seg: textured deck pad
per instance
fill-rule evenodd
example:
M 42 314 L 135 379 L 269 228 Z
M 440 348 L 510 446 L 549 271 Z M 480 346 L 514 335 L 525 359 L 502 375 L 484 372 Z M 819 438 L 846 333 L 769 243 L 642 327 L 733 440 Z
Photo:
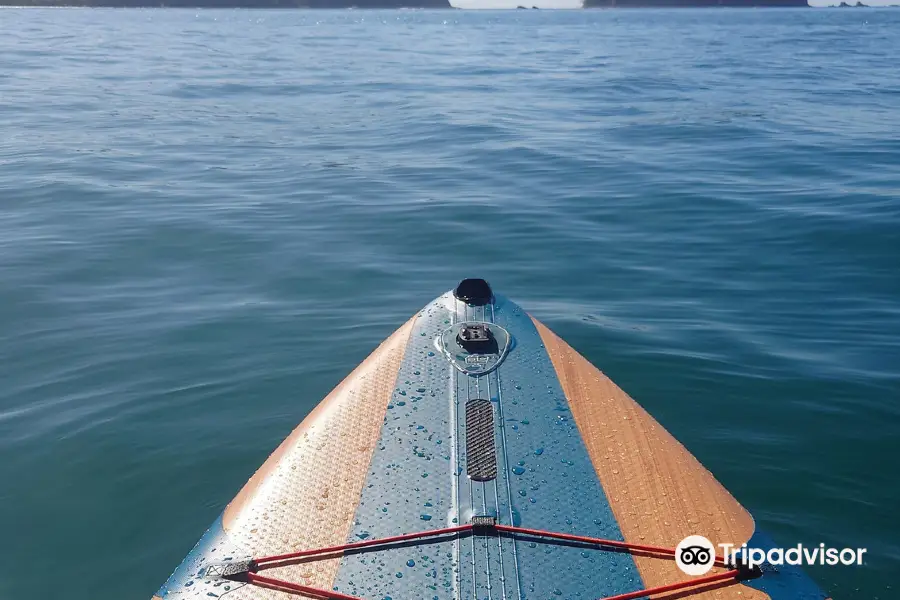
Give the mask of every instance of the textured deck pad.
M 374 446 L 379 436 L 411 330 L 411 321 L 399 329 L 376 350 L 327 397 L 279 447 L 248 482 L 156 595 L 167 598 L 210 598 L 226 596 L 230 599 L 296 598 L 291 595 L 255 586 L 206 578 L 206 570 L 211 563 L 288 552 L 295 549 L 340 544 L 346 540 L 359 500 Z M 266 572 L 279 578 L 327 589 L 331 587 L 340 560 L 330 560 L 275 569 Z
M 621 539 L 621 535 L 534 323 L 519 307 L 499 296 L 488 306 L 469 307 L 447 293 L 426 308 L 415 324 L 356 517 L 352 538 L 375 538 L 469 522 L 473 515 L 493 515 L 499 523 Z M 491 599 L 548 598 L 595 598 L 635 590 L 642 584 L 631 556 L 502 537 L 472 537 L 396 550 L 387 550 L 344 557 L 335 585 L 340 592 L 372 599 L 452 598 Z M 512 337 L 507 355 L 495 370 L 486 374 L 460 372 L 434 344 L 444 330 L 459 322 L 484 322 L 500 324 Z M 467 476 L 482 455 L 468 456 L 469 449 L 480 448 L 484 429 L 467 430 L 467 405 L 484 398 L 493 406 L 497 476 L 483 482 Z
M 737 546 L 749 541 L 751 546 L 767 549 L 774 546 L 771 540 L 756 531 L 752 517 L 731 495 L 683 446 L 618 386 L 545 326 L 534 320 L 565 394 L 600 481 L 625 540 L 631 542 L 672 548 L 689 535 L 702 535 L 714 544 L 731 543 Z M 785 565 L 759 579 L 740 584 L 732 583 L 697 589 L 686 596 L 692 600 L 735 598 L 754 600 L 820 600 L 826 596 L 799 568 Z M 688 579 L 668 560 L 636 555 L 634 560 L 647 588 Z M 710 574 L 723 571 L 715 567 Z
M 692 455 L 616 385 L 547 328 L 535 321 L 567 398 L 599 479 L 610 500 L 612 510 L 626 540 L 664 547 L 674 547 L 688 535 L 703 535 L 714 543 L 729 542 L 738 545 L 749 540 L 754 530 L 753 519 Z M 635 561 L 646 585 L 652 587 L 685 579 L 670 560 L 636 555 Z M 768 597 L 752 589 L 743 589 L 741 597 L 754 600 Z M 699 600 L 709 600 L 718 597 L 714 591 L 690 596 Z
M 449 293 L 438 298 L 390 337 L 307 417 L 251 479 L 162 588 L 159 597 L 182 599 L 216 597 L 285 600 L 299 595 L 212 577 L 209 571 L 229 570 L 239 560 L 464 524 L 486 515 L 500 524 L 671 547 L 689 534 L 701 534 L 716 542 L 772 544 L 755 531 L 752 518 L 692 456 L 627 395 L 559 338 L 501 295 L 485 306 L 468 306 Z M 265 576 L 372 600 L 451 600 L 596 599 L 687 579 L 672 561 L 518 537 L 492 535 L 445 537 L 264 570 Z M 680 598 L 773 600 L 822 599 L 820 591 L 798 570 L 786 568 L 743 585 L 732 583 L 674 595 Z M 461 351 L 445 352 L 447 332 L 457 332 L 462 323 L 484 324 L 502 337 L 487 368 Z

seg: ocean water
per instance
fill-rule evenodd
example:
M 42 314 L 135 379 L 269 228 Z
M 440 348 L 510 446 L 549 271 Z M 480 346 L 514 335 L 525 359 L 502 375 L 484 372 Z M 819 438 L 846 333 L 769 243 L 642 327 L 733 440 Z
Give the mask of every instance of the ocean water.
M 0 585 L 0 599 L 115 600 L 150 597 L 251 473 L 313 406 L 386 336 L 426 302 L 466 276 L 481 276 L 543 320 L 632 394 L 700 459 L 783 545 L 824 544 L 868 548 L 866 566 L 811 568 L 811 575 L 837 599 L 896 599 L 900 569 L 897 462 L 900 450 L 900 10 L 726 10 L 547 12 L 40 10 L 0 9 Z

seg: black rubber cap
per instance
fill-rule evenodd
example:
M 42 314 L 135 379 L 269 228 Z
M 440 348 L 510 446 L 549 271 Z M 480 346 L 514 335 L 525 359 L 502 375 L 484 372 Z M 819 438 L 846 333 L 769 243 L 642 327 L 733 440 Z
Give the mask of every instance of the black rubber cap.
M 464 302 L 469 305 L 478 306 L 489 304 L 493 299 L 493 294 L 490 285 L 483 279 L 464 279 L 459 284 L 454 291 L 454 296 L 459 300 Z

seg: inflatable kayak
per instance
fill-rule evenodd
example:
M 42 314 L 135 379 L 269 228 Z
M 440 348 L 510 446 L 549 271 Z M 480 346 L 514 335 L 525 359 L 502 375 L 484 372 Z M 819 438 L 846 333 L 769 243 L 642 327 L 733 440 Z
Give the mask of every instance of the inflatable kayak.
M 825 595 L 796 567 L 746 566 L 716 553 L 720 543 L 771 548 L 773 543 L 756 529 L 752 517 L 694 457 L 629 396 L 554 333 L 480 279 L 468 279 L 435 300 L 392 334 L 312 411 L 247 482 L 153 598 L 170 600 L 222 598 L 287 600 L 296 598 L 430 600 L 616 599 L 657 598 L 772 600 L 822 599 Z M 704 536 L 713 550 L 681 544 L 690 536 Z M 689 575 L 685 563 L 703 573 Z

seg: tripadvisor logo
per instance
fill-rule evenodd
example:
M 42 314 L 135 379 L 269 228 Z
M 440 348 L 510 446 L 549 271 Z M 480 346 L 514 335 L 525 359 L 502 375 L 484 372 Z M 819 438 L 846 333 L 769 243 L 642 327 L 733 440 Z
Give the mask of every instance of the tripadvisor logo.
M 718 547 L 720 564 L 735 565 L 740 564 L 750 569 L 766 564 L 775 566 L 786 565 L 861 565 L 866 548 L 849 548 L 837 549 L 820 544 L 815 547 L 806 547 L 800 544 L 790 548 L 771 548 L 767 550 L 749 547 L 745 543 L 738 547 L 736 544 L 720 543 Z M 705 537 L 697 535 L 691 535 L 682 540 L 676 548 L 675 555 L 676 564 L 686 574 L 696 576 L 706 574 L 716 562 L 717 554 L 715 546 Z
M 712 567 L 714 563 L 716 554 L 714 546 L 707 538 L 697 535 L 691 535 L 682 540 L 676 547 L 675 558 L 677 566 L 686 574 L 696 576 L 706 574 Z

